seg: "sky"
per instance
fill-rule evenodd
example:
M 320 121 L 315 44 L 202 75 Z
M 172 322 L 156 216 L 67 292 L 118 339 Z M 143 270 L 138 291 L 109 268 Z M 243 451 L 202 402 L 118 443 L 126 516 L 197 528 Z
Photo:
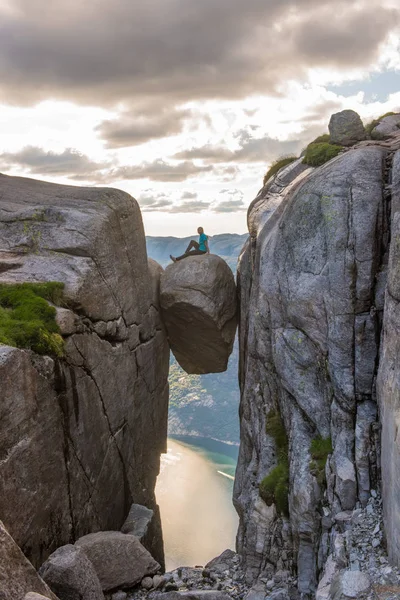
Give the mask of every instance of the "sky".
M 263 176 L 272 161 L 289 154 L 297 154 L 318 135 L 326 132 L 330 115 L 347 107 L 357 111 L 365 123 L 389 111 L 400 111 L 400 0 L 99 0 L 0 0 L 0 172 L 62 183 L 121 188 L 135 197 L 140 204 L 147 235 L 186 236 L 194 233 L 200 224 L 209 234 L 246 232 L 246 209 L 261 187 Z

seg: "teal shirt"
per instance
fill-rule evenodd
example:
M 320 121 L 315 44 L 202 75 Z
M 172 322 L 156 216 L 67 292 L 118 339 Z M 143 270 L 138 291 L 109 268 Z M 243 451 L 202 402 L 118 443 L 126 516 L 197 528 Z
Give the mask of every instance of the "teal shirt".
M 199 239 L 199 250 L 204 252 L 207 251 L 206 244 L 205 244 L 208 239 L 207 235 L 203 233 L 201 233 Z

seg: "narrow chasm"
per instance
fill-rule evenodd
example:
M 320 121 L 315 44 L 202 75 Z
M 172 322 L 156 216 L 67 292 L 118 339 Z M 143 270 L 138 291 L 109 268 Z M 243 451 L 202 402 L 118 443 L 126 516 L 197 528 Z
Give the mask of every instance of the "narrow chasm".
M 140 208 L 133 198 L 120 190 L 68 186 L 0 175 L 0 600 L 394 600 L 400 597 L 400 375 L 400 114 L 384 115 L 365 127 L 357 113 L 346 109 L 330 117 L 329 132 L 311 141 L 302 155 L 281 158 L 269 166 L 261 189 L 247 211 L 248 234 L 219 234 L 208 237 L 198 229 L 207 250 L 181 254 L 185 246 L 200 248 L 188 239 L 145 237 Z

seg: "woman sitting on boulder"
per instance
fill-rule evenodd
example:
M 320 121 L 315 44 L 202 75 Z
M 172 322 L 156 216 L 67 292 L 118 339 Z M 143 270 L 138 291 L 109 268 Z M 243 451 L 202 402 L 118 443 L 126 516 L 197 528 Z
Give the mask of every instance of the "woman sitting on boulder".
M 175 262 L 191 256 L 197 255 L 201 255 L 209 253 L 208 236 L 204 233 L 204 229 L 200 226 L 197 230 L 199 237 L 199 242 L 194 241 L 196 240 L 191 240 L 184 254 L 178 257 L 170 255 L 171 261 Z

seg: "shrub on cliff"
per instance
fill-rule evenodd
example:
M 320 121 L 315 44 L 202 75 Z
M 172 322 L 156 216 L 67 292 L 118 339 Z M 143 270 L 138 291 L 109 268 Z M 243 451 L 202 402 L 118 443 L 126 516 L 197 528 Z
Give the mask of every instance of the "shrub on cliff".
M 39 354 L 46 354 L 58 356 L 63 355 L 63 341 L 59 333 L 59 329 L 55 319 L 56 311 L 54 307 L 49 305 L 48 301 L 59 303 L 62 295 L 63 284 L 56 282 L 41 283 L 0 284 L 0 343 L 19 348 L 28 348 Z
M 327 142 L 319 142 L 317 143 L 313 142 L 307 146 L 303 160 L 303 163 L 315 167 L 320 166 L 327 162 L 336 156 L 342 151 L 342 147 L 337 145 L 331 144 Z
M 269 179 L 279 171 L 279 170 L 298 159 L 293 155 L 289 155 L 291 156 L 282 157 L 276 160 L 271 166 L 266 173 L 263 180 L 263 185 L 265 185 Z
M 261 482 L 259 486 L 259 492 L 262 499 L 269 505 L 275 503 L 278 514 L 289 515 L 288 492 L 289 494 L 289 473 L 288 450 L 288 443 L 286 431 L 280 415 L 278 411 L 270 411 L 267 417 L 266 433 L 274 439 L 276 445 L 278 464 Z
M 312 440 L 310 450 L 312 460 L 310 463 L 310 471 L 316 478 L 320 486 L 325 485 L 325 467 L 328 456 L 333 452 L 331 437 L 323 439 L 322 436 L 318 436 Z
M 312 141 L 311 144 L 324 143 L 330 143 L 330 134 L 323 134 L 319 136 Z

